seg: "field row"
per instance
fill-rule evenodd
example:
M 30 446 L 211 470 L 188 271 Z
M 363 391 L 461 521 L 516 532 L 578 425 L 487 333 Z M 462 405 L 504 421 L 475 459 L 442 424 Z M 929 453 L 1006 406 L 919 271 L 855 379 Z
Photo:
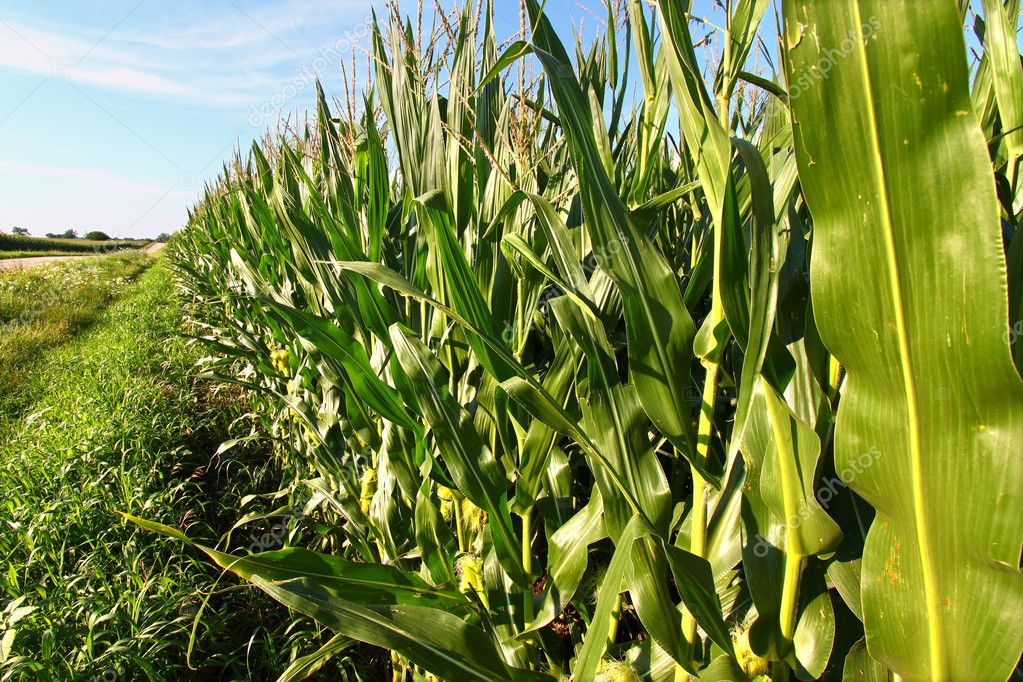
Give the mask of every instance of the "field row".
M 150 244 L 152 240 L 116 240 L 94 241 L 79 239 L 38 238 L 0 233 L 0 259 L 7 258 L 24 257 L 18 254 L 60 255 L 69 254 L 103 254 L 125 249 L 138 249 Z
M 373 33 L 373 75 L 367 93 L 333 109 L 320 89 L 315 121 L 240 152 L 209 190 L 172 248 L 194 327 L 212 353 L 203 370 L 259 396 L 254 412 L 276 440 L 289 487 L 279 513 L 287 548 L 252 546 L 229 554 L 140 517 L 134 522 L 191 545 L 277 600 L 337 633 L 324 658 L 358 643 L 389 650 L 392 679 L 497 680 L 864 679 L 1005 680 L 1014 674 L 1023 646 L 1023 457 L 1022 237 L 1023 75 L 1016 36 L 1019 2 L 985 1 L 983 17 L 962 1 L 783 0 L 779 35 L 770 35 L 769 2 L 723 2 L 723 48 L 696 39 L 688 2 L 613 2 L 596 42 L 562 42 L 536 0 L 524 0 L 524 34 L 500 46 L 488 5 L 467 4 L 431 34 L 418 19 L 386 15 Z M 781 71 L 773 81 L 746 70 L 763 43 L 779 46 Z
M 7 569 L 0 574 L 0 677 L 7 679 L 267 679 L 284 670 L 301 651 L 313 651 L 330 637 L 305 619 L 269 614 L 271 601 L 257 592 L 224 589 L 219 571 L 158 536 L 125 523 L 117 512 L 144 514 L 214 541 L 230 528 L 243 495 L 256 491 L 272 492 L 277 472 L 261 455 L 267 443 L 258 440 L 218 456 L 220 443 L 247 434 L 244 400 L 236 389 L 218 389 L 188 376 L 201 353 L 180 336 L 180 311 L 166 266 L 134 254 L 56 266 L 15 275 L 0 275 L 0 320 L 17 313 L 18 327 L 0 330 L 0 366 L 4 367 L 0 425 L 0 489 L 3 493 L 0 551 Z M 34 320 L 22 316 L 25 310 L 39 312 Z M 46 302 L 45 311 L 30 302 Z

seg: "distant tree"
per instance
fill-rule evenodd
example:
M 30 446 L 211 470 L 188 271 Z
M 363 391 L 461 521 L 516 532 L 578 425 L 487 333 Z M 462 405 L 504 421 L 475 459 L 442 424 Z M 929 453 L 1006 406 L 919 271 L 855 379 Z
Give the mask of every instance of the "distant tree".
M 77 239 L 78 235 L 76 231 L 72 229 L 69 229 L 62 234 L 58 236 L 66 239 Z
M 170 234 L 166 233 L 161 233 L 156 237 L 156 241 L 160 243 L 167 243 L 170 239 Z
M 63 235 L 55 233 L 47 233 L 46 232 L 45 237 L 51 239 L 56 239 L 61 238 L 64 236 Z
M 92 241 L 108 241 L 111 239 L 110 236 L 101 231 L 96 230 L 88 232 L 84 235 L 84 239 Z
M 29 236 L 29 232 L 26 228 L 18 227 L 12 227 L 12 235 L 23 236 Z

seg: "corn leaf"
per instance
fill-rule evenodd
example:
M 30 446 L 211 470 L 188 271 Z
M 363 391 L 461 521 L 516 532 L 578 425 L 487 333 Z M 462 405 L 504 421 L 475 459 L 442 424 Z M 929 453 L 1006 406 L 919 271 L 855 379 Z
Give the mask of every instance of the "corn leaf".
M 784 3 L 786 68 L 792 83 L 851 36 L 852 49 L 821 79 L 811 79 L 801 96 L 792 100 L 795 142 L 801 182 L 815 225 L 811 281 L 814 310 L 822 339 L 848 373 L 835 433 L 835 465 L 847 470 L 873 447 L 881 453 L 852 479 L 849 486 L 878 510 L 865 542 L 861 583 L 868 653 L 899 675 L 928 679 L 1006 679 L 1020 656 L 1019 613 L 1023 612 L 1023 583 L 1018 568 L 1023 530 L 1023 460 L 1017 454 L 1023 438 L 1023 386 L 1013 366 L 1007 342 L 1007 296 L 997 203 L 983 136 L 970 103 L 964 41 L 955 4 L 936 1 L 788 0 Z
M 580 188 L 587 228 L 597 261 L 615 281 L 622 294 L 630 342 L 628 346 L 630 374 L 635 383 L 644 409 L 661 432 L 714 481 L 717 476 L 697 454 L 690 406 L 685 398 L 691 377 L 691 347 L 696 328 L 683 302 L 679 283 L 667 262 L 638 228 L 608 178 L 594 134 L 594 120 L 588 100 L 573 72 L 565 48 L 535 1 L 529 0 L 527 4 L 533 25 L 534 52 L 543 64 L 559 107 L 565 132 L 580 174 Z

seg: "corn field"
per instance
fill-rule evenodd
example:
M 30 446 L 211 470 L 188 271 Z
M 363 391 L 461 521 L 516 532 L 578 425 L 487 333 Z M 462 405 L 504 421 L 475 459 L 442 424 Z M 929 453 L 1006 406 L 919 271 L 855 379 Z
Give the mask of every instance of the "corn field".
M 216 562 L 337 634 L 288 671 L 296 679 L 357 642 L 386 649 L 395 680 L 653 680 L 846 679 L 1005 680 L 1014 675 L 1023 647 L 1023 349 L 1021 320 L 1023 77 L 1017 40 L 1020 0 L 985 0 L 977 13 L 966 0 L 782 0 L 778 36 L 763 34 L 773 2 L 728 0 L 714 60 L 695 45 L 689 1 L 611 2 L 598 40 L 565 44 L 535 0 L 523 0 L 523 35 L 499 45 L 489 0 L 479 0 L 424 26 L 388 7 L 375 22 L 368 89 L 333 107 L 319 88 L 316 114 L 238 155 L 206 193 L 171 250 L 198 336 L 212 351 L 201 370 L 211 379 L 245 385 L 275 435 L 290 480 L 281 495 L 289 530 L 283 548 L 200 547 Z M 747 70 L 761 40 L 778 40 L 781 62 L 776 80 Z M 135 522 L 193 544 L 178 530 L 134 518 Z

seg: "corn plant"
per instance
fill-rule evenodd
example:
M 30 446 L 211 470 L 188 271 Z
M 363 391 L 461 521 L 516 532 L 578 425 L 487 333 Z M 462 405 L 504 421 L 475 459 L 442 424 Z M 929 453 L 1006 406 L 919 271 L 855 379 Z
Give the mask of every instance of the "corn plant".
M 767 0 L 729 0 L 715 60 L 699 58 L 687 1 L 608 3 L 606 30 L 594 43 L 565 46 L 535 0 L 523 0 L 523 35 L 499 47 L 488 0 L 437 17 L 433 31 L 390 8 L 373 35 L 371 87 L 335 113 L 320 90 L 315 117 L 235 158 L 207 191 L 172 250 L 184 289 L 197 309 L 197 335 L 216 352 L 203 369 L 210 377 L 242 384 L 257 395 L 296 475 L 288 491 L 306 501 L 287 548 L 251 553 L 203 547 L 214 561 L 339 634 L 304 663 L 322 660 L 358 641 L 390 650 L 395 679 L 895 679 L 1007 679 L 1017 666 L 1023 640 L 1023 583 L 1019 569 L 1023 522 L 1023 384 L 1020 379 L 1020 170 L 1023 82 L 1016 35 L 1019 1 L 985 0 L 982 14 L 951 0 L 783 0 L 780 22 L 781 70 L 775 79 L 748 70 L 762 36 Z M 971 68 L 962 26 L 971 19 L 980 45 Z M 176 530 L 135 519 L 149 527 L 193 543 Z

